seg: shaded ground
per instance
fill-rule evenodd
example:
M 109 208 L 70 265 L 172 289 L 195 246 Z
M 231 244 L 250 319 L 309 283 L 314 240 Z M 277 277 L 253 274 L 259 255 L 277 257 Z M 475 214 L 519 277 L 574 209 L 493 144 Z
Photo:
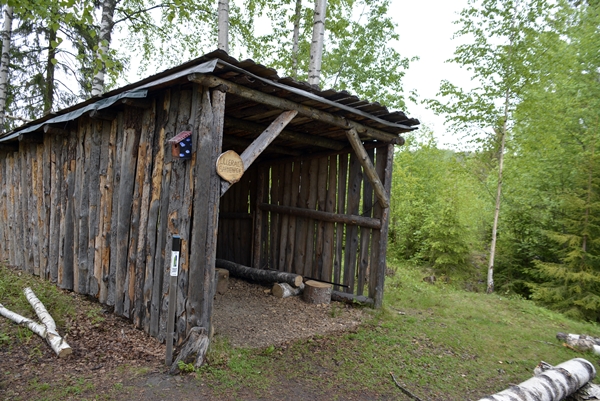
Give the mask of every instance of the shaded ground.
M 49 399 L 92 399 L 165 400 L 232 399 L 232 395 L 219 389 L 218 382 L 204 384 L 192 375 L 172 377 L 166 374 L 164 364 L 165 346 L 134 327 L 129 321 L 102 310 L 102 306 L 74 293 L 69 293 L 77 307 L 77 318 L 67 321 L 63 330 L 74 354 L 66 359 L 58 359 L 41 339 L 24 328 L 19 328 L 17 340 L 4 334 L 10 322 L 2 317 L 0 322 L 0 399 L 10 400 Z M 297 297 L 278 299 L 269 294 L 268 288 L 231 278 L 228 292 L 216 298 L 213 322 L 216 329 L 215 338 L 236 347 L 264 347 L 275 345 L 284 350 L 289 342 L 302 338 L 353 329 L 364 319 L 365 312 L 337 303 L 330 305 L 308 305 Z M 307 383 L 304 379 L 283 378 L 280 388 L 262 389 L 259 396 L 252 389 L 236 386 L 235 399 L 262 399 L 266 400 L 295 399 L 373 399 L 373 394 L 346 394 L 345 398 L 339 398 L 335 389 L 323 390 L 318 383 Z

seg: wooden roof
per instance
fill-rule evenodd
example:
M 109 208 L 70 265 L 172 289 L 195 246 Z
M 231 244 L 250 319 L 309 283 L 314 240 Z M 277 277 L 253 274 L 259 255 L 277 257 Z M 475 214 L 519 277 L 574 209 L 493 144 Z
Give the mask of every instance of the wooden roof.
M 218 82 L 227 82 L 256 94 L 270 95 L 290 104 L 342 121 L 355 122 L 382 135 L 374 141 L 404 143 L 400 134 L 416 129 L 419 121 L 408 117 L 401 111 L 389 112 L 385 106 L 363 100 L 345 91 L 321 90 L 304 82 L 300 82 L 288 77 L 280 78 L 275 70 L 249 60 L 239 61 L 219 50 L 137 82 L 109 92 L 58 112 L 50 114 L 0 136 L 0 142 L 13 140 L 37 132 L 49 126 L 75 119 L 81 114 L 97 112 L 94 107 L 109 109 L 121 107 L 126 98 L 145 96 L 149 98 L 162 89 L 176 85 L 186 86 L 191 85 L 192 73 L 198 77 L 209 76 Z M 322 150 L 340 150 L 349 146 L 343 124 L 333 125 L 321 119 L 312 118 L 308 113 L 299 113 L 273 143 L 264 157 L 275 154 L 297 155 Z M 231 92 L 226 96 L 224 143 L 224 148 L 242 150 L 268 126 L 281 112 L 282 108 Z M 361 134 L 361 139 L 368 141 L 375 140 L 372 136 Z

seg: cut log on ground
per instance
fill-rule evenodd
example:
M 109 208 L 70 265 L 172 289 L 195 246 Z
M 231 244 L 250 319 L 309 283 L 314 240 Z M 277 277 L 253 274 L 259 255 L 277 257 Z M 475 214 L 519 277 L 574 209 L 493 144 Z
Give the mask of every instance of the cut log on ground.
M 566 401 L 585 401 L 600 400 L 600 386 L 597 385 L 590 382 L 586 384 L 570 396 L 566 398 Z M 534 369 L 534 374 L 537 375 L 549 369 L 553 369 L 553 366 L 543 361 Z
M 264 282 L 272 284 L 275 283 L 287 283 L 295 287 L 299 287 L 303 281 L 302 276 L 296 274 L 270 270 L 257 269 L 220 259 L 216 259 L 216 266 L 220 268 L 227 269 L 231 275 L 253 281 L 258 282 Z
M 55 353 L 60 357 L 66 357 L 72 353 L 72 349 L 57 332 L 55 322 L 42 303 L 35 295 L 30 288 L 26 288 L 24 292 L 28 300 L 36 312 L 43 324 L 38 323 L 9 310 L 0 303 L 0 314 L 18 324 L 29 328 L 33 332 L 46 340 Z
M 229 278 L 229 271 L 225 269 L 217 268 L 219 269 L 216 269 L 215 279 L 217 280 L 216 290 L 217 294 L 221 294 L 221 295 L 225 294 L 228 288 Z
M 187 364 L 193 363 L 194 368 L 197 369 L 201 367 L 204 361 L 205 356 L 209 346 L 210 341 L 205 328 L 203 327 L 193 327 L 190 331 L 179 354 L 171 366 L 169 373 L 173 375 L 179 373 L 180 369 L 179 365 L 180 361 Z
M 309 280 L 305 282 L 305 286 L 303 294 L 303 300 L 308 303 L 313 304 L 329 304 L 331 300 L 332 288 L 331 284 L 321 282 L 313 280 Z
M 527 401 L 531 400 L 542 401 L 560 401 L 573 394 L 595 377 L 596 372 L 594 366 L 586 360 L 581 358 L 576 358 L 543 371 L 532 378 L 518 385 L 515 385 L 508 389 L 496 394 L 482 398 L 480 401 L 488 400 L 497 401 Z
M 350 304 L 355 304 L 366 305 L 372 307 L 374 306 L 374 300 L 368 297 L 360 295 L 356 295 L 338 291 L 332 291 L 331 296 L 331 300 L 338 302 L 342 302 Z
M 275 297 L 282 298 L 286 298 L 292 296 L 296 296 L 302 294 L 304 287 L 303 283 L 297 288 L 293 287 L 287 283 L 275 283 L 272 289 L 272 293 Z
M 591 351 L 596 355 L 600 355 L 600 338 L 596 338 L 591 336 L 586 335 L 572 334 L 567 334 L 559 332 L 556 336 L 557 339 L 561 341 L 566 345 L 578 351 L 582 352 L 586 352 Z

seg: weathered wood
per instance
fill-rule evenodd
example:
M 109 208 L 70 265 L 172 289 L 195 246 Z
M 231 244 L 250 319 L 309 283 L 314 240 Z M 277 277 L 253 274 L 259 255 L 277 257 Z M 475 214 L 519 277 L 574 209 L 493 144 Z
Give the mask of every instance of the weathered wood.
M 304 275 L 310 277 L 314 277 L 314 265 L 315 231 L 316 221 L 310 218 L 307 222 L 306 244 L 304 268 Z M 319 159 L 314 159 L 310 161 L 309 182 L 310 187 L 307 208 L 310 210 L 315 210 L 317 205 L 319 176 Z
M 69 130 L 59 127 L 53 126 L 49 124 L 45 124 L 42 129 L 44 133 L 45 133 L 51 136 L 65 136 L 69 134 L 70 132 Z
M 344 267 L 344 275 L 343 284 L 347 285 L 346 292 L 354 293 L 355 273 L 357 261 L 358 239 L 358 231 L 356 226 L 346 227 Z M 363 178 L 360 164 L 355 155 L 351 155 L 348 188 L 347 211 L 350 214 L 357 215 L 359 211 L 360 195 Z
M 216 259 L 216 265 L 217 267 L 229 270 L 231 276 L 247 279 L 258 282 L 264 282 L 268 283 L 283 282 L 287 283 L 295 287 L 299 287 L 302 282 L 302 276 L 297 274 L 270 270 L 257 269 L 242 265 L 232 262 L 219 259 Z
M 89 264 L 88 257 L 90 202 L 90 193 L 89 189 L 91 177 L 90 170 L 91 160 L 92 134 L 89 120 L 80 120 L 78 125 L 77 140 L 78 140 L 76 162 L 77 165 L 74 197 L 75 199 L 75 208 L 74 212 L 76 217 L 75 245 L 74 256 L 76 260 L 74 270 L 74 277 L 75 291 L 82 294 L 88 294 L 88 278 Z
M 304 283 L 305 287 L 303 293 L 303 300 L 308 303 L 313 304 L 329 304 L 331 300 L 332 286 L 331 284 L 321 282 L 312 280 L 309 280 Z
M 156 108 L 153 103 L 153 107 L 145 111 L 142 126 L 142 138 L 145 138 L 145 157 L 143 169 L 143 181 L 140 179 L 142 186 L 141 195 L 142 197 L 140 209 L 140 220 L 138 234 L 136 268 L 134 324 L 139 328 L 147 328 L 146 309 L 150 302 L 150 291 L 151 285 L 147 283 L 153 279 L 154 270 L 152 265 L 147 263 L 149 252 L 148 242 L 150 241 L 149 237 L 154 237 L 156 228 L 156 221 L 149 222 L 151 194 L 153 179 L 153 164 L 154 158 L 153 149 L 155 133 Z M 138 158 L 142 159 L 139 154 Z
M 29 176 L 28 174 L 16 174 L 20 178 L 19 195 L 18 201 L 19 199 L 20 214 L 21 218 L 19 222 L 19 233 L 20 251 L 23 255 L 21 266 L 25 272 L 32 273 L 32 251 L 29 234 L 28 236 L 30 218 L 29 197 L 30 184 L 28 180 Z M 19 153 L 20 171 L 30 171 L 27 165 L 27 157 L 30 145 L 31 144 L 23 143 L 20 145 L 22 149 Z
M 320 266 L 321 266 L 320 277 L 321 280 L 329 281 L 333 280 L 332 276 L 334 259 L 334 238 L 335 226 L 334 222 L 327 222 L 324 224 L 323 237 L 323 248 Z M 329 158 L 329 178 L 326 198 L 325 213 L 332 213 L 335 211 L 335 207 L 337 190 L 338 166 L 337 159 L 334 155 Z
M 304 287 L 304 282 L 298 287 L 293 287 L 287 283 L 275 283 L 272 288 L 271 292 L 275 297 L 280 298 L 287 298 L 292 296 L 296 296 L 302 294 Z
M 331 295 L 331 300 L 338 302 L 342 302 L 350 304 L 357 304 L 369 306 L 374 306 L 374 299 L 361 295 L 350 294 L 345 292 L 336 291 L 334 290 Z
M 285 248 L 286 258 L 286 263 L 284 271 L 289 272 L 294 272 L 294 260 L 296 252 L 295 236 L 297 229 L 297 216 L 291 215 L 288 220 L 288 230 L 287 240 Z M 296 201 L 298 198 L 300 190 L 300 178 L 302 170 L 302 163 L 294 163 L 292 174 L 290 204 L 295 206 L 297 205 Z
M 151 190 L 149 204 L 147 231 L 146 237 L 147 245 L 147 251 L 145 255 L 146 274 L 143 287 L 143 327 L 145 331 L 156 337 L 158 333 L 158 322 L 160 310 L 159 305 L 160 290 L 163 278 L 162 266 L 159 261 L 160 257 L 156 254 L 160 245 L 159 239 L 162 230 L 159 221 L 161 206 L 161 196 L 166 196 L 162 191 L 162 176 L 165 164 L 166 142 L 166 135 L 165 126 L 168 116 L 170 105 L 170 91 L 166 91 L 160 107 L 157 107 L 157 121 L 155 129 L 157 133 L 156 139 L 153 144 L 152 157 L 153 163 L 151 179 Z
M 63 252 L 62 259 L 63 263 L 59 266 L 59 285 L 64 289 L 74 290 L 75 276 L 74 278 L 75 262 L 74 257 L 75 251 L 74 247 L 75 235 L 75 224 L 76 201 L 74 198 L 75 190 L 77 135 L 71 135 L 68 139 L 68 149 L 65 161 L 63 174 L 66 176 L 66 180 L 63 193 L 66 195 L 67 200 L 64 211 L 63 219 L 61 222 L 61 233 L 64 232 L 64 238 L 61 248 Z M 61 265 L 63 270 L 60 271 Z
M 209 210 L 214 206 L 209 203 L 211 201 L 210 190 L 216 189 L 210 186 L 210 175 L 215 174 L 215 165 L 210 163 L 215 159 L 213 153 L 215 149 L 213 142 L 213 123 L 214 117 L 209 90 L 195 85 L 192 106 L 195 117 L 193 132 L 197 133 L 196 140 L 192 140 L 194 150 L 197 155 L 194 174 L 197 187 L 203 189 L 194 193 L 193 210 L 194 222 L 191 235 L 191 261 L 189 270 L 190 278 L 187 308 L 187 329 L 190 330 L 201 323 L 202 319 L 204 298 L 209 295 L 205 292 L 210 289 L 205 287 L 205 272 L 208 268 L 207 243 L 212 232 L 208 232 L 209 222 Z
M 304 269 L 306 262 L 306 243 L 308 231 L 308 218 L 302 217 L 296 220 L 296 231 L 290 230 L 290 236 L 294 236 L 293 268 L 292 271 L 297 274 L 304 275 L 305 273 Z M 296 206 L 300 208 L 307 208 L 310 191 L 310 161 L 303 161 L 300 166 L 300 188 Z
M 360 139 L 356 130 L 352 129 L 345 132 L 358 158 L 359 161 L 363 168 L 364 172 L 371 183 L 373 187 L 378 200 L 383 208 L 389 208 L 389 199 L 388 194 L 385 190 L 370 158 Z
M 391 143 L 399 144 L 404 141 L 396 135 L 375 129 L 330 113 L 308 106 L 242 86 L 226 80 L 217 77 L 200 74 L 191 74 L 189 79 L 202 85 L 213 87 L 219 86 L 229 93 L 251 100 L 284 110 L 296 110 L 301 115 L 345 129 L 354 129 L 363 136 L 369 138 Z M 408 132 L 411 127 L 407 127 Z
M 263 241 L 262 234 L 263 236 L 263 212 L 258 206 L 255 212 L 253 236 L 253 241 L 252 258 L 253 256 L 252 267 L 257 268 L 257 269 L 261 268 L 261 260 L 263 253 L 262 247 Z M 257 202 L 259 206 L 264 200 L 265 193 L 264 192 L 266 177 L 268 172 L 266 168 L 259 168 L 257 187 Z
M 356 294 L 359 295 L 363 295 L 365 284 L 368 284 L 368 278 L 370 263 L 370 256 L 369 251 L 371 239 L 371 230 L 362 226 L 360 233 L 360 248 L 358 266 L 358 274 Z M 372 214 L 373 202 L 373 189 L 370 180 L 364 180 L 362 195 L 363 195 L 362 204 L 362 216 L 369 216 Z M 370 148 L 367 152 L 370 161 L 374 159 L 374 150 Z
M 382 208 L 380 218 L 382 225 L 380 231 L 380 236 L 378 242 L 378 258 L 377 265 L 373 265 L 373 267 L 377 272 L 376 284 L 374 292 L 375 307 L 378 308 L 382 307 L 386 267 L 386 253 L 388 238 L 388 233 L 390 210 L 389 208 Z M 381 148 L 381 156 L 384 160 L 385 169 L 383 175 L 383 183 L 386 193 L 390 193 L 391 189 L 394 150 L 394 146 L 390 144 L 385 148 Z M 380 157 L 380 152 L 378 149 L 377 157 Z
M 499 393 L 481 398 L 480 401 L 488 400 L 493 401 L 525 401 L 529 400 L 548 401 L 559 401 L 564 399 L 575 392 L 585 384 L 593 379 L 596 373 L 594 366 L 586 360 L 581 358 L 576 358 L 565 362 L 546 370 L 518 385 L 512 385 L 510 388 Z
M 248 170 L 248 169 L 256 159 L 269 145 L 292 120 L 298 114 L 297 111 L 291 110 L 293 111 L 286 111 L 276 118 L 263 133 L 248 146 L 240 156 L 244 166 L 244 172 Z M 229 182 L 224 181 L 221 185 L 221 197 L 231 185 Z
M 288 239 L 289 220 L 290 218 L 287 213 L 279 217 L 280 227 L 280 235 L 278 239 L 278 250 L 279 248 L 278 260 L 275 267 L 278 270 L 290 272 L 287 268 L 286 259 L 292 256 L 287 252 L 286 247 Z M 284 174 L 282 182 L 280 184 L 283 194 L 281 206 L 284 207 L 289 207 L 291 202 L 291 198 L 293 190 L 290 186 L 292 182 L 292 175 L 293 163 L 287 163 L 284 167 Z M 256 206 L 260 208 L 260 203 Z
M 117 116 L 117 113 L 105 109 L 103 110 L 93 110 L 88 113 L 88 116 L 93 119 L 111 121 L 115 120 Z
M 343 149 L 346 145 L 345 143 L 320 136 L 305 134 L 284 129 L 281 132 L 278 137 L 279 139 L 298 143 L 330 149 L 337 150 Z M 244 130 L 251 133 L 258 134 L 264 131 L 265 127 L 264 125 L 255 123 L 248 121 L 231 118 L 225 118 L 225 126 Z
M 169 369 L 169 373 L 172 375 L 176 374 L 180 372 L 179 365 L 180 361 L 187 364 L 193 363 L 195 369 L 202 367 L 210 342 L 207 331 L 204 327 L 193 327 L 190 331 L 181 350 Z
M 260 204 L 259 207 L 262 210 L 294 216 L 309 218 L 316 220 L 335 223 L 346 224 L 352 226 L 356 226 L 377 229 L 381 228 L 381 223 L 378 219 L 356 215 L 340 214 L 300 208 L 296 207 L 281 206 L 266 204 Z
M 118 213 L 116 230 L 117 240 L 116 249 L 115 284 L 115 313 L 122 316 L 125 315 L 125 298 L 127 289 L 126 284 L 128 276 L 128 250 L 133 197 L 133 192 L 135 184 L 135 170 L 137 162 L 137 151 L 139 140 L 139 131 L 131 127 L 127 127 L 124 132 L 124 137 L 121 154 L 119 192 L 117 204 L 117 213 Z
M 222 295 L 226 293 L 228 289 L 229 277 L 229 271 L 225 269 L 222 269 L 218 268 L 220 269 L 215 269 L 216 291 L 217 294 L 221 294 Z
M 50 194 L 53 183 L 51 177 L 51 154 L 52 138 L 46 136 L 43 148 L 39 148 L 39 153 L 41 162 L 39 167 L 42 178 L 40 191 L 42 199 L 39 223 L 42 232 L 41 251 L 41 267 L 43 270 L 43 276 L 45 280 L 49 280 L 49 269 L 48 261 L 50 249 L 50 237 L 49 233 L 50 221 L 50 210 L 51 198 Z
M 103 148 L 102 144 L 103 130 L 103 124 L 100 122 L 91 122 L 90 127 L 92 131 L 91 135 L 89 160 L 88 169 L 85 174 L 90 176 L 88 184 L 89 198 L 89 217 L 88 222 L 89 226 L 88 243 L 86 248 L 87 252 L 88 270 L 86 279 L 86 293 L 97 298 L 99 295 L 99 287 L 101 264 L 97 264 L 96 257 L 100 258 L 100 254 L 99 250 L 100 246 L 99 240 L 100 236 L 100 211 L 101 195 L 102 189 L 100 183 L 101 174 L 100 167 Z
M 282 216 L 278 214 L 270 213 L 269 216 L 270 226 L 269 230 L 270 234 L 269 245 L 270 245 L 269 256 L 269 266 L 273 269 L 278 269 L 279 251 L 279 240 L 280 220 Z M 271 186 L 270 203 L 278 205 L 282 203 L 284 190 L 284 181 L 285 166 L 281 165 L 271 167 Z M 257 205 L 261 203 L 263 202 L 257 202 Z M 258 207 L 257 210 L 261 210 Z
M 329 159 L 325 157 L 319 159 L 319 168 L 317 188 L 317 207 L 318 211 L 324 212 L 326 207 L 327 191 L 327 186 L 329 179 Z M 316 224 L 316 234 L 315 255 L 313 265 L 312 277 L 316 277 L 320 278 L 323 271 L 323 249 L 325 241 L 324 235 L 325 229 L 325 222 L 319 220 Z
M 50 150 L 50 161 L 49 165 L 50 171 L 50 179 L 51 183 L 50 188 L 49 221 L 49 233 L 48 237 L 49 243 L 48 266 L 48 279 L 56 284 L 58 276 L 59 251 L 60 241 L 60 219 L 61 209 L 60 211 L 61 199 L 60 194 L 63 183 L 63 178 L 61 173 L 62 161 L 62 137 L 52 137 L 47 145 Z

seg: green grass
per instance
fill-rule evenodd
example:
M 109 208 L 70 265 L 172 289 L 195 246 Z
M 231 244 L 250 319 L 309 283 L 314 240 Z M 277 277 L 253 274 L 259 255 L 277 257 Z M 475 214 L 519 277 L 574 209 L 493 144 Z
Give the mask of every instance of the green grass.
M 453 400 L 478 399 L 485 395 L 492 394 L 531 377 L 533 368 L 542 360 L 552 364 L 557 364 L 576 357 L 584 357 L 597 366 L 597 357 L 590 354 L 578 354 L 562 346 L 554 337 L 558 331 L 600 336 L 598 325 L 573 321 L 521 299 L 461 291 L 449 285 L 424 283 L 419 269 L 398 265 L 396 275 L 386 282 L 385 306 L 368 322 L 354 332 L 300 341 L 286 348 L 262 350 L 233 350 L 228 363 L 211 364 L 198 373 L 200 379 L 211 381 L 216 378 L 216 388 L 223 386 L 239 390 L 243 383 L 260 396 L 261 390 L 284 380 L 301 380 L 305 386 L 312 386 L 325 394 L 336 394 L 341 387 L 345 392 L 370 393 L 375 397 L 399 394 L 390 376 L 391 371 L 403 386 L 424 399 Z M 255 382 L 258 374 L 261 378 L 260 385 Z

